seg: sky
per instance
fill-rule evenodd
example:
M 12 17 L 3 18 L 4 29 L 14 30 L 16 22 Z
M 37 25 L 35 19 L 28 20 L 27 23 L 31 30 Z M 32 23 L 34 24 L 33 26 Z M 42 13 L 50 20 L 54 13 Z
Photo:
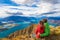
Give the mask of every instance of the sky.
M 60 15 L 60 0 L 0 0 L 0 18 L 3 18 L 14 15 L 15 14 L 16 15 L 17 14 L 18 16 L 22 16 L 33 17 L 31 16 L 36 17 L 40 17 L 42 14 L 42 16 L 55 17 L 59 17 Z

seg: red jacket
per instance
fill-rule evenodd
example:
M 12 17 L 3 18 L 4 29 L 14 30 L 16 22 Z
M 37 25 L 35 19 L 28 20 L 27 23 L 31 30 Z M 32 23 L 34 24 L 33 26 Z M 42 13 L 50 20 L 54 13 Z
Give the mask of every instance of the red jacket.
M 44 24 L 41 28 L 41 25 L 39 23 L 35 31 L 36 37 L 36 38 L 40 38 L 40 34 L 44 33 Z M 38 33 L 39 33 L 39 34 L 38 35 Z

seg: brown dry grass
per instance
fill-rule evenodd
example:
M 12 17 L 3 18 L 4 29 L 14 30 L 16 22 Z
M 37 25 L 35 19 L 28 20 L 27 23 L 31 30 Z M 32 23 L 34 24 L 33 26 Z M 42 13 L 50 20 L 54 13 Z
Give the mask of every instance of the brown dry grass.
M 8 36 L 10 37 L 0 39 L 1 40 L 37 40 L 39 39 L 34 39 L 36 38 L 32 37 L 32 33 L 33 34 L 35 29 L 36 29 L 37 24 L 32 24 L 31 26 L 23 30 L 20 30 L 10 35 Z M 51 26 L 50 29 L 51 30 L 50 34 L 51 32 L 50 36 L 46 37 L 45 36 L 45 40 L 60 40 L 60 26 L 59 26 L 55 28 Z

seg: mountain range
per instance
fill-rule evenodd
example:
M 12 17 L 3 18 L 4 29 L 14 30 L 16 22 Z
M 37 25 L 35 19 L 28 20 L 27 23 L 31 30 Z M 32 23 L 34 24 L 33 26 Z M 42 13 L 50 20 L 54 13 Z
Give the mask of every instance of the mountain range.
M 47 17 L 43 16 L 38 18 L 39 17 L 31 17 L 19 16 L 11 16 L 7 17 L 2 19 L 3 20 L 0 19 L 2 22 L 6 21 L 4 22 L 12 21 L 16 23 L 19 22 L 27 22 L 36 23 L 45 18 L 48 19 L 48 22 L 53 25 L 54 24 L 55 25 L 56 24 L 60 25 L 60 17 Z

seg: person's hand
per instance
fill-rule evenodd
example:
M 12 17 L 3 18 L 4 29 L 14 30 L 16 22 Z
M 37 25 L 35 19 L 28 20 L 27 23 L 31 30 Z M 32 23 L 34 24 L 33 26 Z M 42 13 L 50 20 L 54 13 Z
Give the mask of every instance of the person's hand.
M 40 35 L 41 35 L 41 34 L 40 33 Z
M 35 36 L 38 38 L 40 38 L 40 33 L 39 33 Z

